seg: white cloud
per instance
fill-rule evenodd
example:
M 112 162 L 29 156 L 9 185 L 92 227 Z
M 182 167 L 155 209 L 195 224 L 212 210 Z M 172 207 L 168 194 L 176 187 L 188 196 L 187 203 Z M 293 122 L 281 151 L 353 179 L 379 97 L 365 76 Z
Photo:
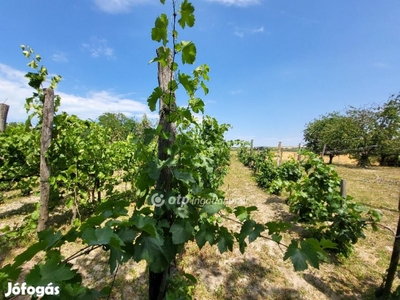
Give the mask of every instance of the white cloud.
M 244 7 L 246 6 L 259 4 L 260 2 L 260 0 L 206 0 L 209 2 L 214 2 L 229 6 L 233 5 L 234 6 Z
M 234 35 L 235 35 L 242 38 L 244 37 L 244 33 L 241 31 L 236 30 L 234 33 Z
M 294 14 L 290 12 L 282 10 L 280 12 L 281 16 L 282 15 L 307 24 L 319 24 L 320 22 L 319 20 L 310 18 L 304 17 L 300 15 Z
M 246 35 L 251 34 L 259 34 L 264 32 L 264 27 L 262 26 L 258 28 L 249 28 L 235 27 L 234 34 L 235 35 L 241 38 L 242 38 Z
M 130 11 L 131 7 L 137 4 L 142 4 L 151 3 L 155 1 L 149 0 L 93 0 L 96 6 L 101 10 L 108 13 L 113 14 L 127 13 Z
M 66 54 L 62 52 L 57 52 L 52 55 L 52 60 L 56 62 L 68 62 L 68 59 Z
M 7 119 L 10 121 L 24 121 L 26 118 L 26 112 L 24 108 L 25 100 L 28 97 L 32 96 L 33 89 L 28 86 L 28 80 L 24 77 L 25 73 L 21 71 L 12 68 L 6 65 L 0 63 L 0 96 L 1 94 L 0 102 L 3 103 L 7 100 L 6 104 L 10 106 Z
M 141 117 L 145 114 L 152 119 L 158 119 L 158 114 L 149 111 L 147 104 L 128 98 L 127 95 L 120 95 L 107 91 L 92 91 L 83 96 L 79 96 L 58 91 L 55 93 L 61 97 L 61 106 L 58 111 L 65 111 L 70 114 L 74 114 L 83 119 L 95 119 L 104 112 L 121 112 L 130 117 Z M 8 116 L 8 122 L 21 121 L 25 121 L 27 116 L 24 106 L 26 98 L 32 96 L 33 89 L 28 84 L 28 80 L 24 77 L 25 73 L 0 63 L 0 96 L 1 94 L 0 102 L 2 103 L 7 99 L 6 104 L 10 105 Z
M 109 47 L 106 39 L 100 39 L 96 37 L 92 37 L 89 43 L 82 43 L 84 50 L 89 52 L 92 57 L 96 58 L 104 56 L 105 57 L 109 58 L 113 58 L 114 56 L 114 52 L 113 48 Z
M 237 89 L 239 90 L 234 90 L 229 93 L 232 95 L 234 95 L 242 93 L 244 91 L 241 89 Z
M 149 117 L 152 116 L 146 104 L 112 93 L 108 91 L 93 91 L 84 96 L 79 96 L 63 93 L 58 93 L 61 98 L 61 105 L 60 109 L 69 113 L 78 115 L 80 117 L 86 119 L 86 118 L 95 119 L 104 112 L 121 112 L 125 114 L 129 117 L 136 116 L 136 117 L 141 116 L 146 113 Z
M 27 78 L 25 78 L 25 73 L 21 71 L 13 69 L 7 65 L 3 64 L 0 63 L 0 79 L 14 81 L 19 84 L 24 84 L 28 82 Z
M 380 62 L 375 62 L 377 63 L 373 63 L 373 67 L 378 68 L 384 69 L 389 68 L 391 67 L 388 65 L 388 64 Z

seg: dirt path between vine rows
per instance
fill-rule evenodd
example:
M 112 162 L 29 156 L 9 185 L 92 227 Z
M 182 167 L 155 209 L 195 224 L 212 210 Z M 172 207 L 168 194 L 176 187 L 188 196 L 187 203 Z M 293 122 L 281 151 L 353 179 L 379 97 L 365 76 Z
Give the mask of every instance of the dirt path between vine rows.
M 0 203 L 0 229 L 1 229 L 7 226 L 13 227 L 17 228 L 21 226 L 24 218 L 28 215 L 35 209 L 35 205 L 39 202 L 39 196 L 31 195 L 30 196 L 22 197 L 17 200 L 12 198 L 8 199 L 6 203 Z
M 221 255 L 216 247 L 206 246 L 199 252 L 194 245 L 187 250 L 182 263 L 188 272 L 196 276 L 198 283 L 195 292 L 196 299 L 302 299 L 340 299 L 328 291 L 321 291 L 310 282 L 313 278 L 318 276 L 315 269 L 300 273 L 295 272 L 290 261 L 283 261 L 285 247 L 279 246 L 274 242 L 263 238 L 258 238 L 257 240 L 249 244 L 243 256 L 235 244 L 233 252 L 226 252 Z M 264 223 L 274 220 L 286 220 L 291 217 L 283 199 L 269 195 L 258 187 L 252 176 L 252 171 L 244 166 L 233 156 L 231 160 L 231 165 L 223 189 L 226 193 L 226 198 L 232 205 L 258 206 L 258 211 L 253 213 L 253 217 L 256 221 Z M 225 225 L 233 229 L 239 230 L 239 225 L 228 220 Z M 282 242 L 289 245 L 288 239 Z

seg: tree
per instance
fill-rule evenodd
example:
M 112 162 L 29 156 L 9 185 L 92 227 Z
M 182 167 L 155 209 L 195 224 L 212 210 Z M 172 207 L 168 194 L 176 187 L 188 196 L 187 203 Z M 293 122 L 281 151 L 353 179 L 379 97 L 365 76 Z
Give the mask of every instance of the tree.
M 357 165 L 364 168 L 371 164 L 370 160 L 372 156 L 377 155 L 377 144 L 379 140 L 378 119 L 379 113 L 376 107 L 371 107 L 367 108 L 365 107 L 359 108 L 351 107 L 346 111 L 346 115 L 351 119 L 346 128 L 352 138 L 351 143 L 351 148 L 348 152 L 353 158 L 357 159 Z
M 382 105 L 384 106 L 378 107 L 378 126 L 377 130 L 378 142 L 378 147 L 377 149 L 379 157 L 379 161 L 380 165 L 398 165 L 399 163 L 398 158 L 400 154 L 400 93 L 396 96 L 392 95 L 387 102 Z
M 146 114 L 144 114 L 140 122 L 137 123 L 134 132 L 134 137 L 138 138 L 140 139 L 145 137 L 145 133 L 146 129 L 149 129 L 155 127 L 155 124 L 150 121 Z
M 122 113 L 105 112 L 98 117 L 98 123 L 102 126 L 106 128 L 110 131 L 110 142 L 119 141 L 125 141 L 129 135 L 135 132 L 138 125 L 138 122 L 132 118 L 129 118 Z
M 348 124 L 352 122 L 347 116 L 343 116 L 338 112 L 334 112 L 322 116 L 307 124 L 304 133 L 304 139 L 306 143 L 306 147 L 314 153 L 321 153 L 325 147 L 325 154 L 329 156 L 329 164 L 331 164 L 334 157 L 339 154 L 345 153 L 351 144 L 352 135 L 348 128 Z

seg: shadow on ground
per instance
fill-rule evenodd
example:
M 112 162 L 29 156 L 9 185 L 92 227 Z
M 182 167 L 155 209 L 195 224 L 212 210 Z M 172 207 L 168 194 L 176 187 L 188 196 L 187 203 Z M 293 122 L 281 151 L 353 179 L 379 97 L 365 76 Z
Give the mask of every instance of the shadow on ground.
M 79 271 L 85 279 L 83 283 L 85 286 L 99 290 L 104 288 L 113 286 L 110 296 L 106 299 L 130 299 L 134 300 L 139 299 L 148 299 L 148 274 L 145 269 L 137 263 L 131 260 L 118 267 L 114 273 L 110 273 L 110 267 L 108 261 L 110 253 L 99 248 L 88 255 L 85 255 L 76 260 L 74 264 L 77 268 L 79 265 Z
M 351 280 L 345 280 L 337 276 L 329 275 L 325 278 L 323 280 L 318 277 L 311 274 L 304 274 L 303 278 L 310 284 L 329 297 L 329 298 L 334 299 L 348 300 L 357 299 L 375 299 L 374 294 L 379 287 L 375 285 L 376 279 L 367 275 L 363 280 L 363 286 L 366 288 L 362 290 L 358 289 L 354 289 L 355 285 Z
M 299 226 L 296 222 L 296 216 L 284 209 L 284 207 L 286 204 L 285 200 L 277 196 L 271 196 L 263 203 L 266 205 L 270 206 L 272 211 L 274 211 L 275 215 L 274 221 L 279 221 L 291 223 L 293 226 L 291 227 L 289 231 L 292 232 L 296 233 L 300 235 L 304 235 L 305 234 L 304 230 L 300 224 Z
M 0 219 L 5 219 L 15 215 L 26 215 L 31 213 L 35 210 L 36 204 L 37 203 L 24 203 L 22 206 L 9 210 L 0 213 Z
M 274 265 L 266 266 L 266 262 L 262 261 L 256 257 L 247 258 L 242 256 L 227 261 L 219 254 L 215 251 L 211 251 L 211 246 L 209 250 L 203 249 L 195 258 L 193 253 L 187 254 L 194 259 L 190 261 L 190 265 L 196 270 L 191 272 L 203 283 L 205 290 L 201 290 L 200 294 L 196 294 L 198 300 L 206 297 L 209 299 L 238 299 L 261 300 L 272 299 L 277 300 L 282 299 L 303 299 L 300 291 L 290 287 L 280 286 L 283 284 L 280 280 L 280 274 L 277 270 Z
M 251 300 L 272 299 L 301 299 L 300 293 L 296 290 L 292 288 L 280 287 L 281 288 L 267 286 L 266 282 L 270 283 L 270 278 L 274 277 L 272 268 L 263 267 L 258 260 L 253 258 L 254 259 L 244 259 L 241 261 L 233 263 L 231 267 L 233 271 L 226 277 L 225 284 L 226 289 L 224 295 L 224 299 L 247 299 Z

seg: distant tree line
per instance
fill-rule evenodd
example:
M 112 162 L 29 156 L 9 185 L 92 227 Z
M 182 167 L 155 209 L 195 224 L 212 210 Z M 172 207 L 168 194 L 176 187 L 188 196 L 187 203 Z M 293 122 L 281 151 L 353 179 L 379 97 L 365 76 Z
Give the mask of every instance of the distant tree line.
M 329 156 L 329 163 L 332 163 L 333 158 L 338 155 L 347 154 L 352 158 L 356 159 L 359 166 L 366 167 L 371 164 L 371 159 L 376 159 L 381 166 L 400 166 L 400 92 L 397 96 L 393 95 L 384 104 L 358 108 L 350 107 L 343 113 L 337 112 L 333 112 L 323 115 L 307 124 L 304 133 L 305 146 L 312 151 L 316 153 L 323 153 Z
M 106 112 L 99 116 L 97 121 L 102 127 L 106 128 L 109 132 L 110 143 L 117 141 L 126 141 L 126 140 L 130 134 L 136 137 L 140 137 L 144 136 L 144 130 L 154 126 L 145 114 L 140 122 L 134 118 L 128 118 L 125 114 L 121 113 L 110 112 Z

